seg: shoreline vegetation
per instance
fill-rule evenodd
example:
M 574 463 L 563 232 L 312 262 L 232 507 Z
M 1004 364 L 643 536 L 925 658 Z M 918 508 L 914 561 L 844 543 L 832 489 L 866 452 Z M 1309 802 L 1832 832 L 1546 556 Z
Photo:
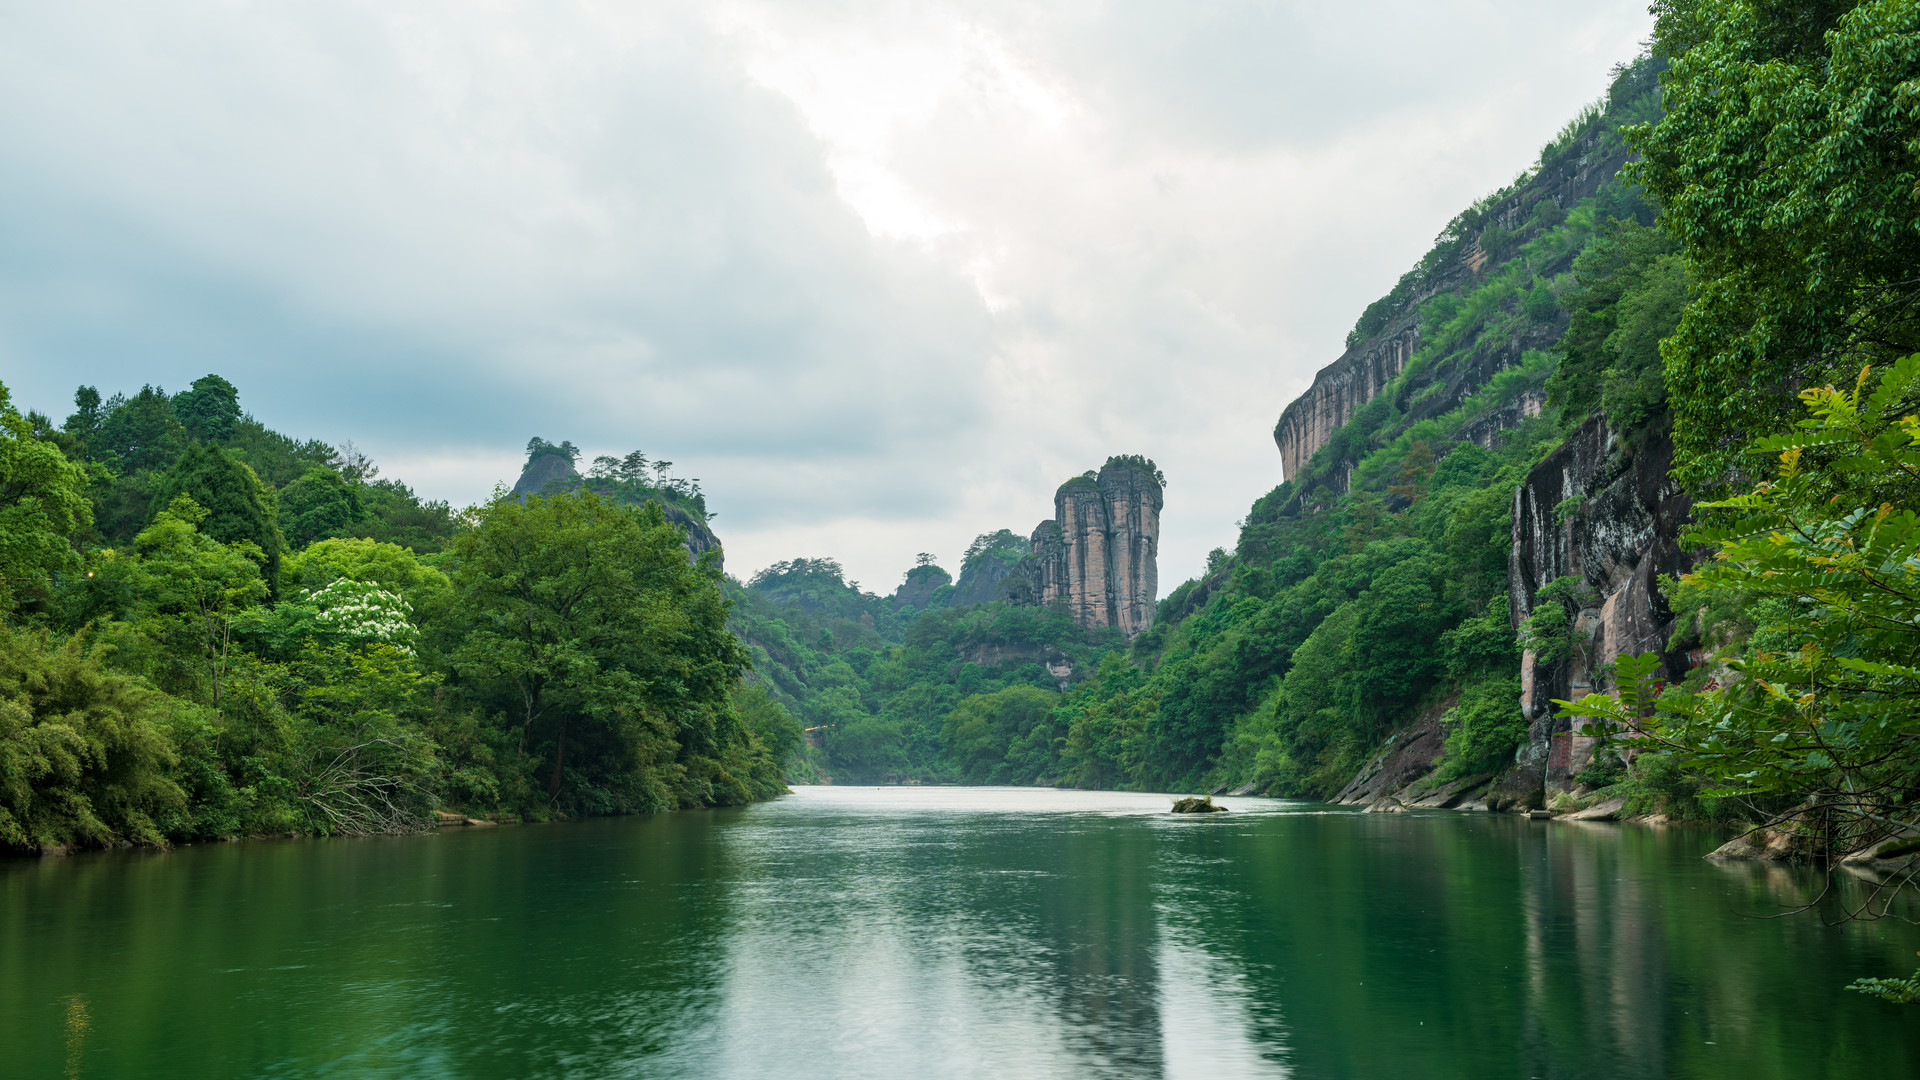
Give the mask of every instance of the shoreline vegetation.
M 536 821 L 750 803 L 814 781 L 1000 784 L 1338 799 L 1374 762 L 1422 737 L 1418 765 L 1365 800 L 1382 812 L 1443 804 L 1564 816 L 1605 813 L 1740 830 L 1747 854 L 1836 868 L 1912 852 L 1920 819 L 1920 564 L 1920 141 L 1920 5 L 1880 0 L 1790 11 L 1730 0 L 1663 2 L 1650 53 L 1618 67 L 1606 95 L 1549 141 L 1531 167 L 1448 222 L 1425 257 L 1356 321 L 1346 359 L 1397 356 L 1381 391 L 1343 419 L 1135 635 L 1078 627 L 1064 608 L 986 599 L 1027 543 L 1009 529 L 982 533 L 951 575 L 925 552 L 892 597 L 862 590 L 831 557 L 791 558 L 742 581 L 725 576 L 700 488 L 636 451 L 577 477 L 571 443 L 530 442 L 527 473 L 551 480 L 463 511 L 421 498 L 354 449 L 287 438 L 242 411 L 236 386 L 212 374 L 180 392 L 79 389 L 64 421 L 0 401 L 0 845 L 21 853 L 293 834 L 345 836 L 430 829 L 440 811 L 467 820 Z M 1577 438 L 1603 446 L 1598 475 L 1637 477 L 1675 512 L 1647 532 L 1682 555 L 1638 583 L 1652 626 L 1633 650 L 1593 653 L 1609 602 L 1586 572 L 1516 582 L 1522 528 L 1601 534 L 1637 511 L 1578 490 L 1516 522 L 1517 491 Z M 1901 913 L 1903 880 L 1859 916 Z M 1885 980 L 1867 991 L 1911 1001 L 1915 980 Z M 1585 755 L 1550 774 L 1552 754 L 1579 738 Z

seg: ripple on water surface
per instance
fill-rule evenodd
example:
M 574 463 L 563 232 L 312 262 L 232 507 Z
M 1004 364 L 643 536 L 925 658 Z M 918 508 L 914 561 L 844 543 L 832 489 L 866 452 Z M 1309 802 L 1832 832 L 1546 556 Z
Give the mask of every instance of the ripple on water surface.
M 1704 863 L 1709 834 L 1460 814 L 1368 815 L 1301 802 L 1226 798 L 1229 814 L 1172 816 L 1169 795 L 1014 788 L 831 788 L 744 809 L 368 840 L 266 842 L 0 863 L 0 1074 L 40 1077 L 1627 1077 L 1882 1077 L 1920 1074 L 1920 1030 L 1900 1008 L 1838 991 L 1855 976 L 1912 970 L 1915 931 L 1887 924 L 1828 928 L 1809 918 L 1756 921 L 1814 887 L 1801 871 Z

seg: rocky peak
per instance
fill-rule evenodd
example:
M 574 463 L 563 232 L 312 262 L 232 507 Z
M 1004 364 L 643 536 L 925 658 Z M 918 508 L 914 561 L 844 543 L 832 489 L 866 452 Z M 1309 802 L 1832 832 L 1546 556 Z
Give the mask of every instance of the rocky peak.
M 1055 518 L 1040 523 L 1031 535 L 1031 551 L 1002 589 L 1012 601 L 1037 604 L 1063 603 L 1077 625 L 1092 629 L 1114 626 L 1130 637 L 1152 626 L 1157 592 L 1157 552 L 1164 479 L 1150 461 L 1136 457 L 1114 457 L 1098 472 L 1067 480 L 1055 493 Z
M 554 445 L 536 436 L 528 445 L 528 459 L 511 491 L 512 495 L 523 500 L 531 495 L 550 495 L 590 489 L 625 506 L 649 501 L 658 504 L 668 521 L 680 527 L 685 534 L 684 546 L 691 560 L 710 550 L 718 552 L 722 546 L 701 515 L 693 513 L 665 498 L 646 496 L 635 498 L 626 487 L 581 476 L 574 465 L 579 452 L 569 441 Z
M 911 608 L 923 611 L 928 608 L 937 590 L 952 583 L 952 576 L 942 568 L 931 563 L 922 563 L 907 571 L 905 579 L 895 592 L 893 602 L 897 609 Z

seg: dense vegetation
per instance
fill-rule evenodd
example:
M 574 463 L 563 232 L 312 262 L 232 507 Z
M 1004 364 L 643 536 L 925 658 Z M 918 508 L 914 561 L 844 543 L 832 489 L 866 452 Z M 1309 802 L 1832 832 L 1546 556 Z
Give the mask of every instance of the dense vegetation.
M 244 414 L 232 384 L 211 375 L 173 396 L 153 387 L 107 400 L 83 386 L 65 423 L 17 410 L 0 386 L 0 804 L 0 847 L 20 849 L 177 841 L 269 833 L 349 834 L 422 828 L 437 808 L 493 817 L 538 818 L 745 802 L 784 791 L 780 763 L 798 748 L 798 727 L 764 695 L 740 681 L 748 657 L 729 633 L 721 576 L 711 561 L 689 562 L 684 532 L 646 492 L 664 491 L 676 506 L 702 507 L 698 491 L 636 454 L 596 471 L 593 489 L 520 499 L 504 493 L 459 515 L 379 476 L 363 454 L 279 436 Z
M 1630 429 L 1656 429 L 1667 415 L 1656 344 L 1672 330 L 1689 287 L 1648 204 L 1628 182 L 1614 179 L 1571 207 L 1557 206 L 1540 178 L 1577 160 L 1619 157 L 1625 127 L 1658 116 L 1657 59 L 1620 69 L 1610 94 L 1547 145 L 1536 168 L 1455 218 L 1422 263 L 1360 320 L 1355 344 L 1396 320 L 1419 319 L 1423 344 L 1394 385 L 1362 410 L 1304 470 L 1253 505 L 1233 551 L 1217 550 L 1204 577 L 1178 586 L 1161 604 L 1155 626 L 1131 642 L 1077 630 L 1059 613 L 995 602 L 921 611 L 849 588 L 830 560 L 802 560 L 750 582 L 735 621 L 774 689 L 819 737 L 822 768 L 836 776 L 1159 788 L 1242 785 L 1281 794 L 1327 795 L 1341 787 L 1384 736 L 1424 710 L 1444 711 L 1453 730 L 1448 768 L 1465 772 L 1498 768 L 1526 735 L 1517 707 L 1519 643 L 1505 604 L 1511 490 L 1571 425 L 1603 407 L 1628 412 Z M 989 560 L 1016 561 L 1027 543 L 1007 530 L 983 535 L 967 550 L 955 597 Z M 1503 351 L 1518 359 L 1444 409 L 1436 396 Z M 1478 442 L 1469 433 L 1493 413 L 1548 396 L 1544 409 Z M 1487 257 L 1478 274 L 1463 267 L 1477 253 Z
M 1350 347 L 1417 320 L 1421 344 L 1404 371 L 1295 476 L 1252 506 L 1235 545 L 1163 600 L 1155 626 L 1131 642 L 1089 636 L 1035 608 L 893 604 L 847 585 L 829 560 L 805 560 L 749 585 L 736 617 L 773 689 L 818 735 L 812 766 L 840 776 L 1171 788 L 1243 785 L 1278 794 L 1324 796 L 1341 787 L 1393 731 L 1435 716 L 1448 732 L 1441 777 L 1501 770 L 1528 734 L 1517 705 L 1520 649 L 1550 665 L 1577 649 L 1572 616 L 1585 603 L 1577 578 L 1545 584 L 1533 614 L 1517 626 L 1506 605 L 1511 506 L 1515 485 L 1575 427 L 1600 416 L 1627 447 L 1674 439 L 1678 477 L 1709 498 L 1771 474 L 1766 457 L 1795 452 L 1794 473 L 1749 497 L 1708 503 L 1694 544 L 1761 570 L 1701 574 L 1662 583 L 1683 619 L 1672 646 L 1720 650 L 1673 694 L 1672 754 L 1600 760 L 1582 779 L 1674 815 L 1777 815 L 1851 791 L 1856 846 L 1912 826 L 1916 779 L 1913 619 L 1915 471 L 1905 457 L 1916 384 L 1895 360 L 1918 349 L 1920 101 L 1920 11 L 1911 2 L 1775 6 L 1710 0 L 1661 4 L 1654 53 L 1620 69 L 1607 97 L 1548 144 L 1533 169 L 1451 221 L 1428 255 L 1358 321 Z M 1734 690 L 1810 686 L 1773 702 L 1815 735 L 1775 742 L 1780 719 L 1723 726 Z M 1573 206 L 1549 195 L 1577 167 L 1624 158 L 1631 147 L 1640 159 Z M 1873 425 L 1768 436 L 1791 422 L 1800 396 L 1832 415 L 1878 416 Z M 983 535 L 966 554 L 970 566 L 1020 542 L 1008 532 Z M 1772 551 L 1783 522 L 1833 550 Z M 1844 563 L 1871 595 L 1815 587 Z M 1827 559 L 1809 579 L 1760 575 L 1792 560 Z M 809 602 L 796 605 L 792 568 L 806 567 Z M 923 559 L 901 597 L 923 576 L 949 576 Z M 1878 559 L 1872 575 L 1844 560 Z
M 1723 552 L 1718 568 L 1665 583 L 1686 637 L 1719 657 L 1658 699 L 1640 660 L 1620 665 L 1621 697 L 1583 705 L 1593 717 L 1664 740 L 1671 753 L 1597 762 L 1586 780 L 1675 813 L 1853 813 L 1856 845 L 1911 827 L 1920 779 L 1912 600 L 1920 590 L 1914 438 L 1920 267 L 1920 9 L 1910 1 L 1777 6 L 1730 0 L 1664 1 L 1652 54 L 1620 68 L 1606 96 L 1549 142 L 1532 168 L 1450 221 L 1426 257 L 1359 318 L 1350 348 L 1417 324 L 1420 346 L 1399 374 L 1290 479 L 1251 506 L 1234 544 L 1162 601 L 1154 627 L 1133 639 L 1076 628 L 1061 611 L 1000 601 L 991 584 L 1028 551 L 1013 531 L 986 532 L 962 556 L 958 580 L 924 553 L 892 598 L 861 590 L 831 558 L 793 558 L 739 583 L 681 553 L 684 526 L 706 527 L 705 496 L 641 454 L 598 459 L 581 479 L 574 446 L 533 440 L 528 465 L 562 456 L 542 495 L 497 498 L 463 515 L 419 498 L 354 452 L 284 438 L 245 416 L 224 379 L 108 399 L 85 387 L 64 424 L 1 405 L 0 487 L 0 841 L 16 847 L 411 827 L 437 806 L 531 817 L 743 802 L 795 777 L 1334 793 L 1397 729 L 1436 718 L 1447 732 L 1442 777 L 1498 772 L 1528 736 L 1518 705 L 1521 649 L 1550 664 L 1573 649 L 1579 582 L 1548 582 L 1527 620 L 1509 612 L 1507 572 L 1514 487 L 1572 431 L 1600 417 L 1628 447 L 1672 439 L 1678 477 L 1706 501 L 1696 543 Z M 1557 195 L 1594 169 L 1610 174 L 1584 199 Z

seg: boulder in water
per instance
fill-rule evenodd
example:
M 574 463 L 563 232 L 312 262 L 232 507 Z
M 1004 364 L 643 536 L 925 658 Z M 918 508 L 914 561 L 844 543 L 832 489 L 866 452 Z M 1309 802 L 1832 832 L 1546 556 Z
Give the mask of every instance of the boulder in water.
M 1175 802 L 1172 809 L 1173 813 L 1193 813 L 1202 814 L 1227 811 L 1227 807 L 1214 805 L 1211 795 L 1203 797 L 1186 797 Z

